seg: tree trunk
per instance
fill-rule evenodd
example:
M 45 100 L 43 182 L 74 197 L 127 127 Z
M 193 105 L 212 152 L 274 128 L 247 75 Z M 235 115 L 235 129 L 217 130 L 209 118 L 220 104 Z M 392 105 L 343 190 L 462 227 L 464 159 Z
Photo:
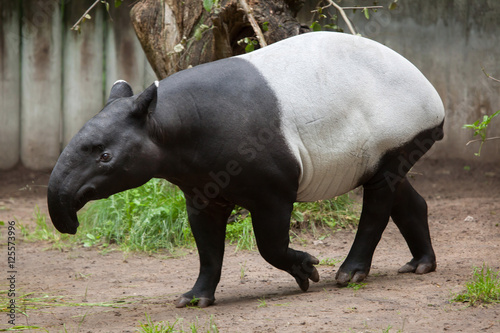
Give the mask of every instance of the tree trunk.
M 241 42 L 246 38 L 257 41 L 255 32 L 249 22 L 248 15 L 240 5 L 240 1 L 246 1 L 250 11 L 263 33 L 266 43 L 270 44 L 285 38 L 309 31 L 308 27 L 301 26 L 295 17 L 305 0 L 221 0 L 208 11 L 202 4 L 213 1 L 189 0 L 182 1 L 172 0 L 140 0 L 131 10 L 132 23 L 148 59 L 158 77 L 162 79 L 180 70 L 200 64 L 244 53 L 246 44 Z

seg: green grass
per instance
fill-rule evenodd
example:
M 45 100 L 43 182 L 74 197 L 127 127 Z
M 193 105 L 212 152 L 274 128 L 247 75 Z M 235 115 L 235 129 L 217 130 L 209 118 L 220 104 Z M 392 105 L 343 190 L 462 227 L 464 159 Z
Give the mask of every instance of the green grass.
M 336 259 L 338 258 L 325 258 L 321 260 L 319 264 L 321 266 L 331 266 L 331 267 L 335 266 L 343 261 L 345 258 Z
M 496 272 L 486 265 L 483 264 L 482 268 L 473 267 L 472 279 L 465 284 L 466 291 L 463 293 L 455 295 L 452 299 L 453 302 L 469 303 L 470 307 L 477 304 L 492 303 L 500 303 L 500 272 Z
M 368 284 L 363 282 L 359 283 L 353 282 L 349 282 L 347 286 L 347 288 L 350 288 L 356 291 L 363 288 Z
M 210 316 L 208 320 L 204 325 L 200 325 L 197 321 L 192 323 L 188 323 L 189 328 L 186 331 L 184 327 L 183 318 L 177 319 L 172 323 L 167 321 L 157 322 L 158 323 L 153 322 L 150 316 L 146 312 L 146 323 L 140 322 L 140 327 L 138 331 L 140 333 L 184 333 L 188 332 L 195 333 L 201 332 L 214 333 L 218 333 L 219 331 L 216 324 L 213 316 Z
M 29 318 L 35 311 L 47 311 L 47 309 L 58 307 L 85 307 L 93 309 L 97 307 L 110 308 L 118 308 L 128 306 L 126 305 L 135 302 L 133 301 L 124 299 L 108 302 L 103 302 L 91 303 L 86 301 L 86 295 L 83 295 L 81 301 L 76 301 L 68 297 L 70 296 L 52 296 L 48 294 L 31 292 L 27 293 L 20 293 L 16 290 L 16 314 L 21 314 Z M 46 328 L 36 326 L 16 325 L 5 329 L 1 328 L 0 331 L 12 331 L 16 332 L 38 330 L 49 332 Z M 10 300 L 7 290 L 0 290 L 0 313 L 9 313 L 10 309 L 8 308 Z M 78 325 L 81 326 L 86 317 L 86 313 Z M 21 321 L 18 317 L 15 321 Z M 64 331 L 67 332 L 66 328 Z
M 33 231 L 21 225 L 21 230 L 26 240 L 43 240 L 52 243 L 54 247 L 59 248 L 76 244 L 86 247 L 98 246 L 104 249 L 111 244 L 117 244 L 125 251 L 145 251 L 152 252 L 162 249 L 173 250 L 179 247 L 193 247 L 194 243 L 187 218 L 184 195 L 178 188 L 164 180 L 154 179 L 143 186 L 113 195 L 108 198 L 89 203 L 79 215 L 80 226 L 76 236 L 63 235 L 57 232 L 37 207 L 34 214 L 36 224 Z M 353 203 L 347 194 L 333 199 L 310 203 L 295 203 L 291 223 L 292 232 L 310 232 L 316 237 L 324 237 L 320 233 L 329 234 L 333 231 L 355 225 L 358 220 L 357 213 L 353 208 Z M 256 250 L 256 245 L 250 213 L 241 207 L 233 210 L 232 222 L 227 225 L 226 238 L 230 244 L 236 244 L 236 250 Z
M 317 201 L 318 202 L 302 202 L 294 204 L 294 209 L 292 213 L 292 221 L 291 228 L 297 230 L 305 230 L 317 234 L 321 229 L 334 230 L 349 228 L 357 225 L 359 220 L 358 213 L 354 207 L 354 201 L 350 198 L 349 194 L 344 194 L 333 199 Z
M 127 250 L 132 250 L 154 251 L 161 248 L 172 250 L 176 247 L 188 245 L 193 242 L 191 233 L 189 228 L 183 193 L 176 187 L 160 179 L 154 179 L 143 186 L 116 194 L 108 198 L 91 203 L 79 217 L 81 228 L 78 233 L 85 235 L 83 242 L 84 246 L 91 246 L 103 242 L 107 244 L 117 243 Z
M 54 296 L 44 293 L 29 292 L 21 295 L 16 295 L 16 312 L 24 314 L 29 310 L 38 310 L 43 308 L 56 307 L 108 307 L 117 308 L 123 306 L 131 301 L 120 300 L 111 302 L 106 302 L 90 303 L 85 300 L 85 295 L 83 295 L 83 300 L 80 302 L 69 300 L 67 296 Z M 0 312 L 10 312 L 8 307 L 10 299 L 7 296 L 7 290 L 0 290 Z

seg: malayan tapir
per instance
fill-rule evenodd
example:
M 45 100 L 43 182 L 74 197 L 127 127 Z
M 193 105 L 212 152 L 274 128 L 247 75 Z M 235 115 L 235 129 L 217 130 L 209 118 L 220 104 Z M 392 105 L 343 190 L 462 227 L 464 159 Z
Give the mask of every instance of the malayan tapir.
M 197 66 L 177 73 L 150 86 L 140 94 L 134 95 L 128 82 L 119 81 L 114 84 L 105 107 L 82 127 L 60 155 L 51 175 L 48 188 L 48 208 L 53 223 L 59 232 L 75 234 L 79 224 L 76 213 L 87 202 L 142 185 L 153 177 L 163 178 L 177 185 L 184 192 L 189 220 L 199 253 L 200 269 L 196 285 L 177 300 L 176 305 L 181 308 L 196 298 L 200 307 L 211 305 L 221 274 L 227 220 L 235 205 L 247 208 L 251 213 L 255 236 L 260 253 L 270 264 L 291 274 L 304 292 L 309 288 L 309 280 L 318 282 L 317 259 L 309 254 L 289 248 L 289 225 L 294 202 L 329 199 L 363 185 L 363 205 L 358 230 L 351 250 L 335 276 L 339 284 L 362 281 L 369 272 L 374 251 L 391 216 L 405 239 L 414 257 L 398 271 L 422 274 L 436 270 L 436 260 L 429 233 L 426 202 L 407 181 L 406 173 L 432 145 L 443 137 L 444 108 L 438 93 L 420 71 L 404 58 L 387 47 L 363 37 L 331 32 L 314 32 L 292 37 L 250 53 Z

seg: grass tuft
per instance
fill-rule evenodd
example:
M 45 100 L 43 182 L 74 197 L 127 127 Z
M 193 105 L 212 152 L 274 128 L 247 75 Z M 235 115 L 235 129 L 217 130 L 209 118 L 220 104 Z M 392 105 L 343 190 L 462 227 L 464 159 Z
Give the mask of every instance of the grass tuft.
M 500 303 L 500 273 L 494 271 L 484 263 L 481 268 L 473 267 L 472 279 L 465 284 L 466 290 L 464 293 L 458 294 L 451 300 L 454 302 L 468 303 L 472 306 L 481 303 Z
M 172 324 L 168 321 L 156 322 L 158 323 L 153 322 L 150 316 L 146 312 L 146 323 L 141 322 L 139 323 L 140 327 L 138 331 L 140 333 L 185 333 L 189 332 L 194 333 L 200 332 L 215 333 L 219 332 L 213 315 L 210 316 L 208 321 L 201 328 L 198 322 L 189 323 L 189 330 L 185 330 L 184 327 L 182 318 L 175 320 Z
M 172 250 L 176 247 L 190 245 L 193 241 L 188 222 L 183 193 L 175 186 L 161 179 L 153 179 L 143 186 L 116 194 L 108 198 L 91 203 L 85 211 L 79 216 L 81 226 L 79 233 L 84 235 L 82 242 L 84 246 L 91 246 L 102 243 L 107 245 L 115 243 L 120 245 L 124 250 L 132 250 L 155 251 L 162 248 Z
M 294 209 L 292 213 L 292 222 L 291 227 L 296 230 L 305 230 L 316 234 L 320 229 L 336 230 L 356 227 L 359 220 L 358 213 L 354 208 L 354 202 L 350 197 L 348 193 L 328 200 L 322 200 L 315 202 L 302 202 L 294 204 Z

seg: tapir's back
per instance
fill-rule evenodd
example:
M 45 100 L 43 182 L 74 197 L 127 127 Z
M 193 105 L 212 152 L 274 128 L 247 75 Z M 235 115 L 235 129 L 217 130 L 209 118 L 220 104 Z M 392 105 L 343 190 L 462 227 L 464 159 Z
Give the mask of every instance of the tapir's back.
M 301 168 L 297 201 L 310 201 L 328 198 L 344 193 L 357 186 L 363 176 L 374 171 L 383 155 L 392 149 L 399 147 L 410 141 L 418 134 L 441 124 L 444 118 L 444 108 L 437 92 L 417 68 L 397 53 L 378 43 L 361 37 L 338 33 L 316 32 L 297 36 L 240 57 L 252 63 L 265 79 L 276 95 L 280 108 L 283 134 Z

